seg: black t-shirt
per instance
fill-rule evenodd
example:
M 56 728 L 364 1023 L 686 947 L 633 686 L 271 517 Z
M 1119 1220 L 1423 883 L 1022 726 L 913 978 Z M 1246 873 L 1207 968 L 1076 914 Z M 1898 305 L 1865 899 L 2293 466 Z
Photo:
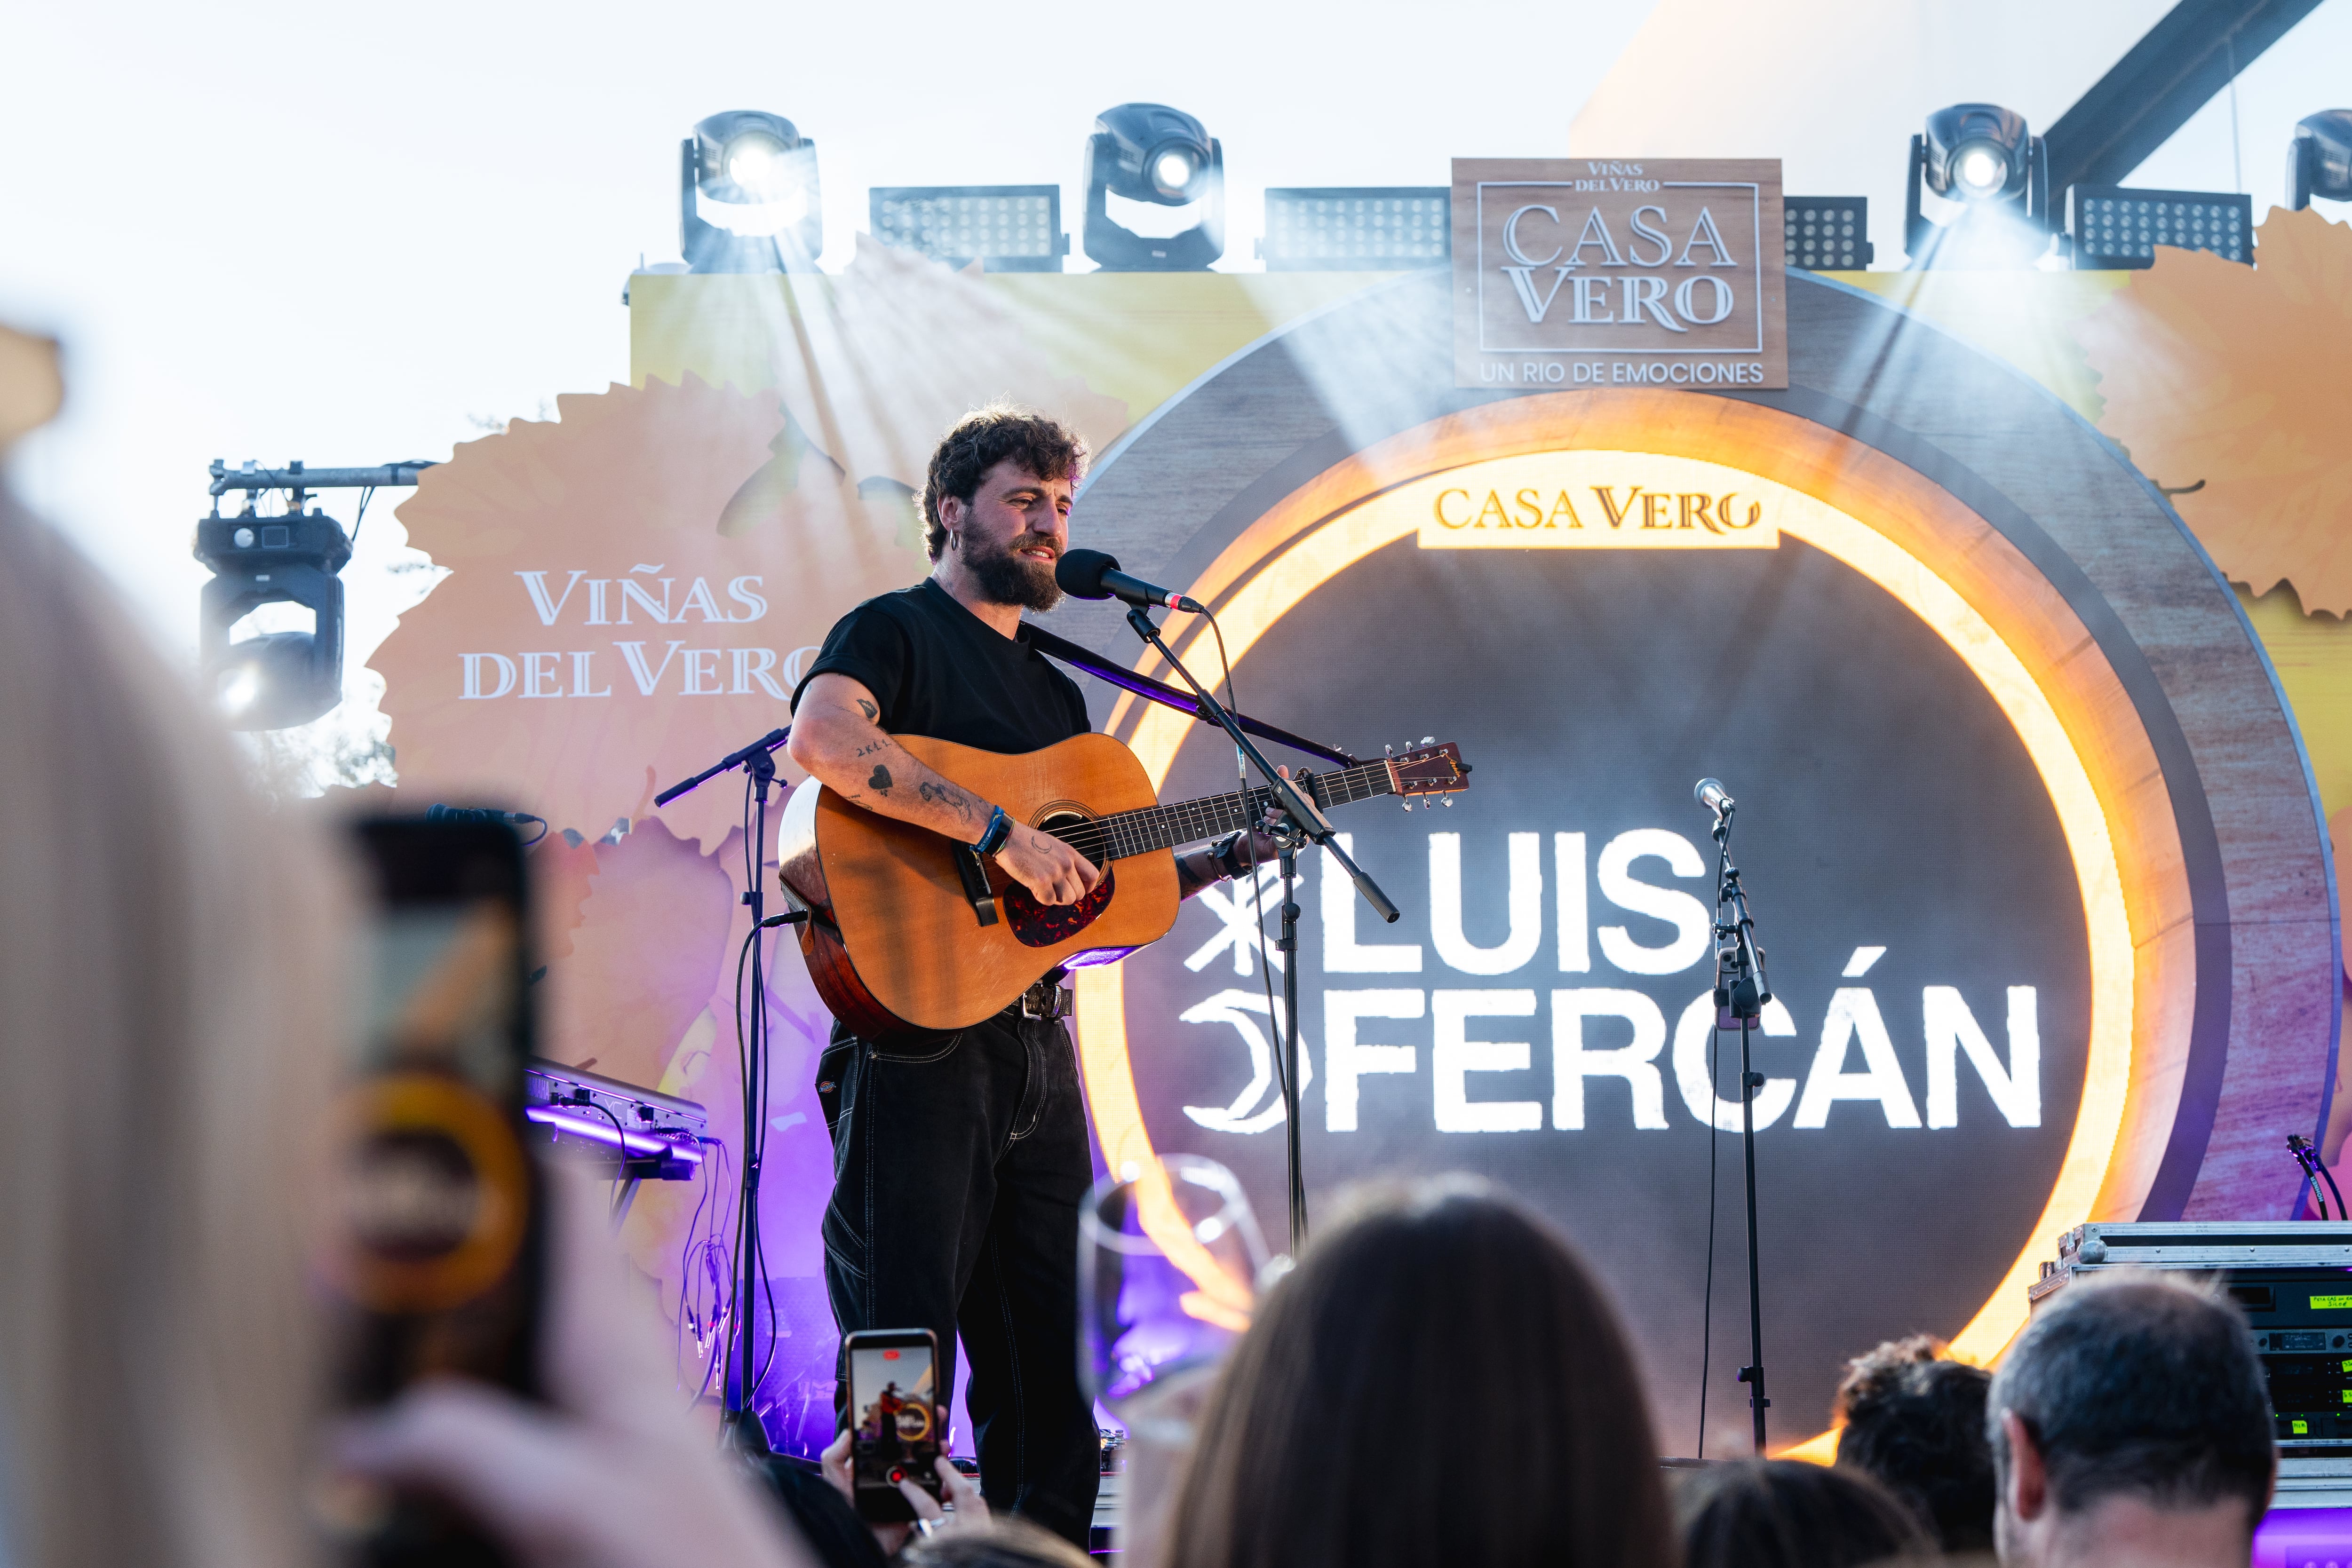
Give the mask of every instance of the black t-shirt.
M 835 625 L 793 695 L 793 706 L 817 674 L 839 673 L 863 683 L 879 706 L 878 726 L 890 734 L 925 736 L 997 753 L 1025 754 L 1091 729 L 1078 686 L 1022 637 L 1009 640 L 973 614 L 929 578 L 916 587 L 875 597 L 857 606 Z

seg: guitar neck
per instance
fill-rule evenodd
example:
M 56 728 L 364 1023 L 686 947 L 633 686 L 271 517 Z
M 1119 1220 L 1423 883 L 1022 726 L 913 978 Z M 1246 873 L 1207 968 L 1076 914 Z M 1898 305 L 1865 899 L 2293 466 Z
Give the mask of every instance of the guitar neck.
M 1258 821 L 1276 799 L 1271 788 L 1259 788 L 1097 818 L 1055 830 L 1054 833 L 1097 864 L 1223 835 Z M 1397 793 L 1391 764 L 1382 759 L 1322 775 L 1304 775 L 1297 781 L 1306 787 L 1318 809 Z

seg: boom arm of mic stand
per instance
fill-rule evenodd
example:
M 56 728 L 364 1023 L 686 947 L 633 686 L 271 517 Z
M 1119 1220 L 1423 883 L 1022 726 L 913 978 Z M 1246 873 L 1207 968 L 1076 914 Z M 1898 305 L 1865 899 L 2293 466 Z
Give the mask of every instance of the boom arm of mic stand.
M 790 732 L 788 726 L 772 731 L 759 740 L 732 753 L 697 775 L 660 793 L 655 798 L 654 805 L 658 808 L 688 792 L 719 774 L 734 768 L 750 764 L 755 758 L 772 752 L 787 743 Z
M 1395 923 L 1402 914 L 1381 888 L 1337 843 L 1335 830 L 1312 800 L 1269 763 L 1234 718 L 1192 675 L 1160 635 L 1160 630 L 1140 608 L 1130 608 L 1126 618 L 1140 637 L 1161 653 L 1192 690 L 1203 716 L 1211 718 L 1224 729 L 1246 759 L 1267 779 L 1284 810 L 1309 838 L 1335 857 L 1349 874 L 1355 887 L 1384 922 Z

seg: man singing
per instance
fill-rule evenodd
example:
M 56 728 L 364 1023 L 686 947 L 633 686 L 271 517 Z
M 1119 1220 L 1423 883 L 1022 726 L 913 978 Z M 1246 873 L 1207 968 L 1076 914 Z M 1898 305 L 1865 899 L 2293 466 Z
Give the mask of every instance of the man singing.
M 1078 1207 L 1093 1178 L 1088 1134 L 1057 969 L 1002 1014 L 954 1035 L 881 1046 L 835 1025 L 816 1082 L 835 1142 L 836 1185 L 823 1223 L 828 1294 L 840 1330 L 930 1327 L 942 1354 L 935 1387 L 950 1397 L 958 1333 L 971 1362 L 969 1405 L 987 1500 L 1087 1546 L 1099 1469 L 1098 1434 L 1077 1375 L 1076 1270 Z M 1033 752 L 1090 728 L 1079 688 L 1025 641 L 1021 612 L 1049 610 L 1061 597 L 1053 579 L 1086 449 L 1075 433 L 1037 413 L 995 406 L 965 416 L 932 454 L 922 501 L 932 574 L 914 588 L 869 599 L 835 624 L 795 694 L 790 758 L 829 789 L 864 808 L 972 845 L 1045 904 L 1076 903 L 1103 873 L 1066 843 L 1022 822 L 916 760 L 892 736 L 921 735 L 1000 753 Z M 1233 836 L 1177 853 L 1181 893 L 1243 872 L 1248 851 Z

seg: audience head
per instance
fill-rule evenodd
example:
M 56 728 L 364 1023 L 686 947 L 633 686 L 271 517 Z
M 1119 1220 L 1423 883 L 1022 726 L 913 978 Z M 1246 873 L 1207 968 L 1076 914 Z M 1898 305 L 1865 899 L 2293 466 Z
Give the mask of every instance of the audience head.
M 1675 1506 L 1681 1525 L 1684 1568 L 1850 1568 L 1893 1560 L 1925 1560 L 1937 1554 L 1937 1543 L 1910 1509 L 1883 1486 L 1858 1471 L 1788 1460 L 1742 1460 L 1686 1473 L 1675 1490 Z
M 340 1023 L 341 938 L 322 852 L 301 821 L 266 821 L 243 787 L 229 744 L 71 546 L 0 492 L 0 792 L 10 816 L 0 861 L 0 1099 L 15 1110 L 0 1150 L 0 1553 L 23 1568 L 128 1563 L 275 1568 L 312 1555 L 300 1506 L 312 1454 L 315 1322 L 305 1280 L 301 1194 L 307 1135 L 320 1124 Z
M 2244 1319 L 2218 1288 L 2166 1274 L 2136 1272 L 2077 1281 L 2039 1311 L 2007 1354 L 1990 1388 L 1987 1427 L 1997 1471 L 1999 1550 L 2004 1562 L 2034 1563 L 2144 1556 L 2156 1546 L 2173 1561 L 2246 1562 L 2252 1528 L 2268 1506 L 2276 1469 L 2271 1415 L 2264 1377 Z
M 1091 1568 L 1092 1559 L 1069 1542 L 1016 1518 L 992 1519 L 980 1527 L 959 1526 L 934 1536 L 911 1539 L 896 1560 L 898 1568 Z
M 1673 1560 L 1671 1524 L 1640 1380 L 1622 1328 L 1597 1282 L 1556 1231 L 1481 1184 L 1457 1176 L 1372 1193 L 1317 1237 L 1297 1270 L 1271 1291 L 1209 1396 L 1160 1561 L 1174 1568 L 1418 1568 L 1436 1562 L 1473 1568 L 1563 1563 L 1577 1568 L 1652 1568 Z
M 1945 1358 L 1940 1342 L 1916 1335 L 1884 1343 L 1851 1363 L 1837 1393 L 1835 1413 L 1840 1423 L 1836 1464 L 1868 1474 L 1914 1511 L 1948 1552 L 1990 1552 L 1993 1549 L 1994 1479 L 1991 1454 L 1985 1435 L 1986 1399 L 1992 1375 L 1980 1368 Z

